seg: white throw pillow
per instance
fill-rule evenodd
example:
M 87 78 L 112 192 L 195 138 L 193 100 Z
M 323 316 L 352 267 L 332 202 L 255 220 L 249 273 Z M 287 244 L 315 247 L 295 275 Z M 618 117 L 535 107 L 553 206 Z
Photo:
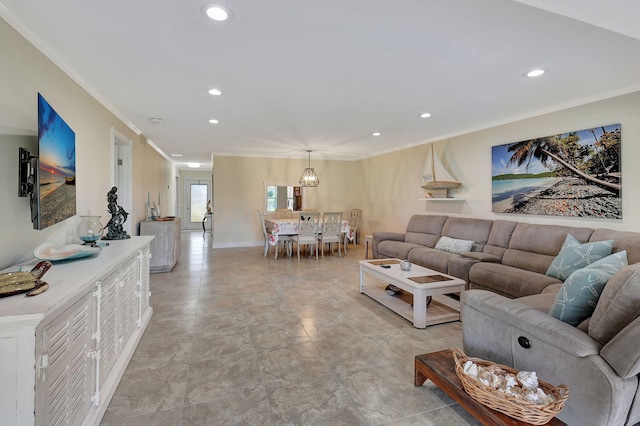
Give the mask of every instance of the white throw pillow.
M 459 253 L 471 251 L 474 241 L 472 240 L 466 240 L 456 239 L 445 236 L 441 236 L 436 245 L 435 249 L 449 252 L 459 254 Z

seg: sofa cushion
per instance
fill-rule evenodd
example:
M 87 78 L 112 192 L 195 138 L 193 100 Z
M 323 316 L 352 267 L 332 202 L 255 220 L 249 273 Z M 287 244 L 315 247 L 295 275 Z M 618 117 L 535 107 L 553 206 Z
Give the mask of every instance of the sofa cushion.
M 613 249 L 613 240 L 608 240 L 585 243 L 581 243 L 569 233 L 566 238 L 560 251 L 547 270 L 546 275 L 554 277 L 564 281 L 574 272 L 610 255 Z
M 598 342 L 605 344 L 636 318 L 640 316 L 640 281 L 640 263 L 635 263 L 621 270 L 610 279 L 603 291 L 589 323 L 589 334 Z
M 471 218 L 457 217 L 449 217 L 445 223 L 442 229 L 441 235 L 456 239 L 471 240 L 474 242 L 473 247 L 469 251 L 482 251 L 482 249 L 487 242 L 493 223 L 491 220 Z
M 425 215 L 415 215 L 410 218 L 405 233 L 405 242 L 415 244 L 421 245 L 433 248 L 440 236 L 444 225 L 448 217 L 449 216 Z
M 499 256 L 483 252 L 475 252 L 469 251 L 460 253 L 460 255 L 465 257 L 479 261 L 499 263 L 501 259 Z
M 598 302 L 600 295 L 609 279 L 627 265 L 626 250 L 606 257 L 572 273 L 565 281 L 548 314 L 560 320 L 576 326 L 585 319 L 591 316 Z
M 399 241 L 389 240 L 385 240 L 379 242 L 377 246 L 377 253 L 378 257 L 382 257 L 403 259 L 407 259 L 410 251 L 415 248 L 425 247 L 424 246 L 417 244 L 403 242 Z
M 474 242 L 473 240 L 466 240 L 451 238 L 446 236 L 442 236 L 438 241 L 434 249 L 458 254 L 464 252 L 470 251 L 473 246 Z
M 515 228 L 509 243 L 509 248 L 504 252 L 502 263 L 506 265 L 513 266 L 518 268 L 540 273 L 545 274 L 555 257 L 560 251 L 567 236 L 570 232 L 578 241 L 587 242 L 593 230 L 588 228 L 578 228 L 565 226 L 518 223 Z
M 457 255 L 452 253 L 438 250 L 426 247 L 418 247 L 412 249 L 409 253 L 407 259 L 412 263 L 444 273 L 448 273 L 448 262 L 451 257 L 458 257 Z
M 640 241 L 638 232 L 626 231 L 616 231 L 608 229 L 600 228 L 594 231 L 589 241 L 596 241 L 608 239 L 614 240 L 613 247 L 613 253 L 624 250 L 627 250 L 627 257 L 629 265 L 640 262 Z
M 517 301 L 530 307 L 541 312 L 548 313 L 550 309 L 554 304 L 556 295 L 552 293 L 541 293 L 537 294 L 523 297 L 517 299 Z
M 483 252 L 497 256 L 501 259 L 505 251 L 509 245 L 509 242 L 517 224 L 518 223 L 514 221 L 494 220 L 487 242 L 487 243 L 483 249 Z
M 545 288 L 551 285 L 562 282 L 558 279 L 534 272 L 510 266 L 489 262 L 477 262 L 471 268 L 469 274 L 469 288 L 486 288 L 505 296 L 512 298 L 521 297 L 536 294 L 543 292 Z

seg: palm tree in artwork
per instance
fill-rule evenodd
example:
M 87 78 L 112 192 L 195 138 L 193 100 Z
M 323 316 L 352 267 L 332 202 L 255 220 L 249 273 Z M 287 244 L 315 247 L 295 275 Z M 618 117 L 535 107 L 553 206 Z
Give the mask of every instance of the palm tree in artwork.
M 605 188 L 614 192 L 620 192 L 621 188 L 620 184 L 605 181 L 592 176 L 578 169 L 563 157 L 565 153 L 563 146 L 563 141 L 560 135 L 551 136 L 513 143 L 508 148 L 508 152 L 514 152 L 509 160 L 507 167 L 513 164 L 520 166 L 524 165 L 528 168 L 529 164 L 534 158 L 540 161 L 546 168 L 551 159 L 572 173 L 594 184 Z

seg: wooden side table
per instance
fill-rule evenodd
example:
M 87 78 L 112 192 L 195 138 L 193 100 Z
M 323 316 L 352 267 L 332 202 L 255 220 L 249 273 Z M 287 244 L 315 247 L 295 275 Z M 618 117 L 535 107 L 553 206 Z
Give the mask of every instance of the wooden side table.
M 455 371 L 455 365 L 451 349 L 448 349 L 440 351 L 416 356 L 414 367 L 414 384 L 416 387 L 421 386 L 428 378 L 430 380 L 440 388 L 452 399 L 456 402 L 465 410 L 485 426 L 490 426 L 503 425 L 507 426 L 518 425 L 529 425 L 485 406 L 471 398 L 465 391 L 462 384 Z M 561 420 L 554 418 L 545 425 L 554 426 L 566 425 Z

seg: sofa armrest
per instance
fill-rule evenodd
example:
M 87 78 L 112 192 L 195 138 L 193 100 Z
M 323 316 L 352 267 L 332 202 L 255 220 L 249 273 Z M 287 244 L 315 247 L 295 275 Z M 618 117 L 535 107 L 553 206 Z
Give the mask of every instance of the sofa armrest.
M 502 259 L 498 256 L 486 253 L 480 252 L 476 252 L 470 251 L 472 252 L 464 252 L 460 253 L 461 256 L 483 262 L 489 262 L 500 263 Z
M 471 268 L 478 260 L 466 257 L 460 256 L 453 256 L 448 259 L 447 272 L 448 274 L 458 278 L 462 279 L 466 282 L 468 288 L 469 278 L 469 272 Z
M 640 340 L 640 316 L 628 325 L 608 342 L 601 351 L 601 355 L 622 378 L 626 379 L 634 376 L 640 374 L 640 348 L 638 344 Z
M 379 242 L 381 241 L 388 240 L 400 241 L 404 241 L 405 237 L 405 233 L 391 232 L 387 232 L 381 231 L 383 232 L 374 232 L 373 235 L 373 239 Z
M 405 234 L 397 232 L 388 232 L 382 231 L 380 232 L 374 232 L 372 240 L 372 254 L 374 259 L 379 258 L 378 245 L 380 242 L 388 240 L 395 241 L 404 242 L 405 238 Z
M 463 294 L 463 310 L 474 309 L 503 323 L 519 329 L 525 337 L 529 338 L 533 337 L 576 357 L 583 357 L 600 354 L 601 345 L 587 334 L 572 326 L 546 314 L 517 301 L 517 299 L 511 299 L 483 290 L 469 290 Z

